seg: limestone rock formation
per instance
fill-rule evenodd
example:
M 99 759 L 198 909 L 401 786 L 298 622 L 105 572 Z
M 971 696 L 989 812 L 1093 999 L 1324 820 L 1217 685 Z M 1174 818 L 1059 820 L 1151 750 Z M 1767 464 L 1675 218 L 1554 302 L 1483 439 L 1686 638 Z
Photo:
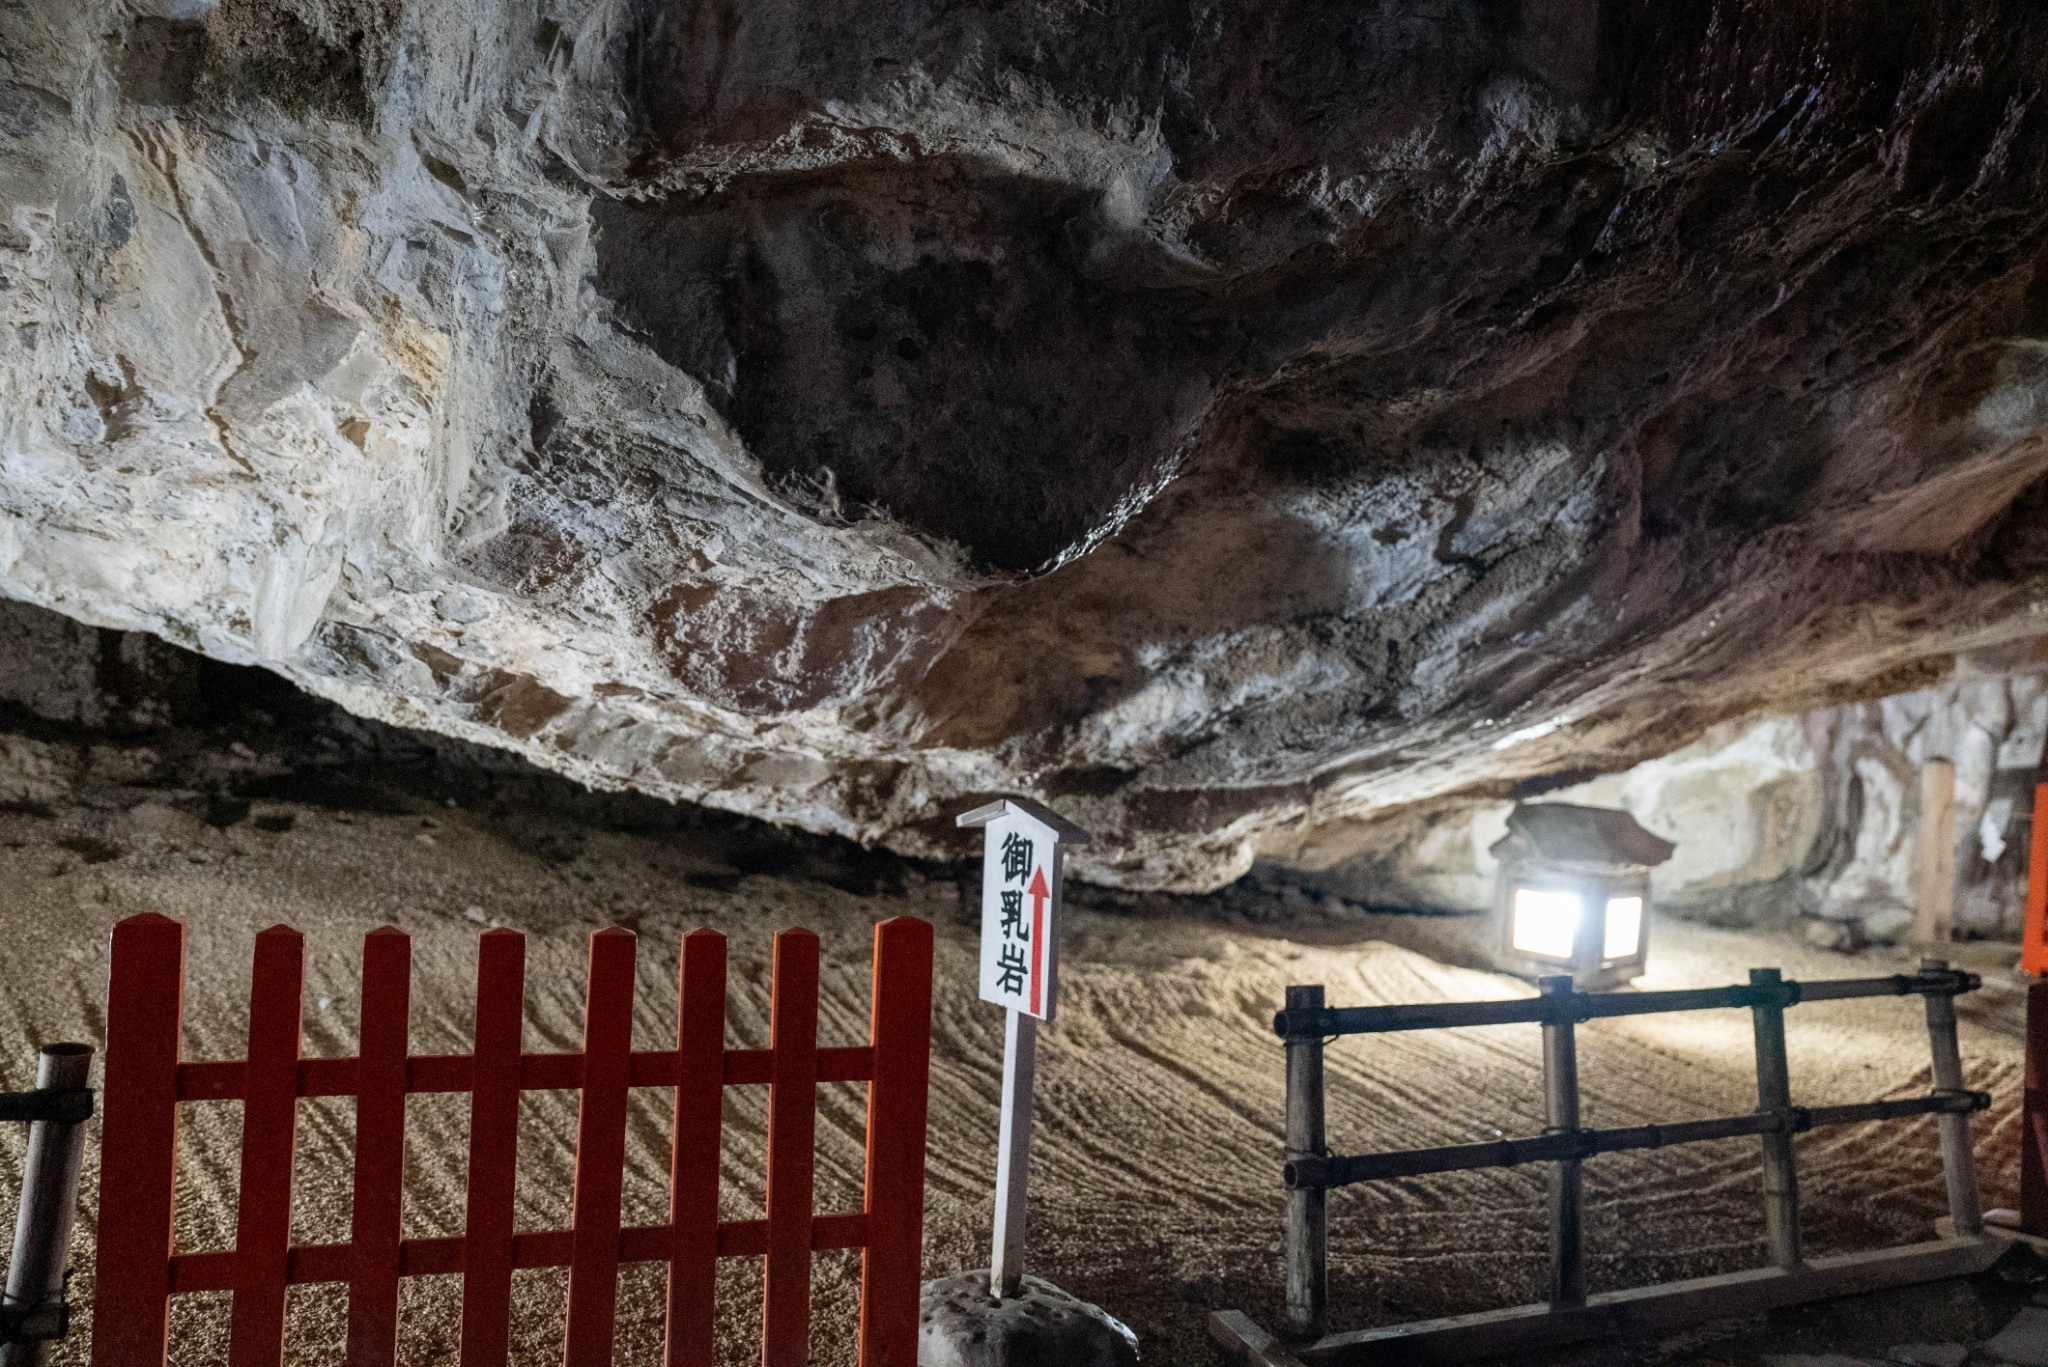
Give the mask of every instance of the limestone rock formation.
M 1622 809 L 1678 847 L 1675 857 L 1652 872 L 1653 896 L 1664 911 L 1721 924 L 1771 924 L 1803 915 L 1834 924 L 1846 933 L 1818 938 L 1843 947 L 1901 939 L 1911 925 L 1916 897 L 1921 765 L 1943 758 L 1955 764 L 1955 925 L 1963 937 L 2016 938 L 2022 926 L 2033 793 L 2048 739 L 2048 679 L 2038 646 L 1964 657 L 1953 678 L 1937 687 L 1790 716 L 1767 716 L 1724 723 L 1669 756 L 1548 793 L 1544 799 Z M 1331 823 L 1294 848 L 1284 877 L 1370 905 L 1423 911 L 1479 912 L 1493 905 L 1497 864 L 1491 853 L 1515 804 L 1499 800 L 1454 798 L 1415 805 L 1376 819 Z
M 1082 873 L 1135 886 L 1207 888 L 1363 812 L 1623 767 L 1767 702 L 1785 711 L 1895 691 L 1938 675 L 1945 656 L 2043 632 L 2048 504 L 2048 22 L 2021 0 L 1844 7 L 1815 0 L 1490 0 L 1451 4 L 1143 0 L 1113 7 L 756 0 L 29 0 L 0 10 L 0 593 L 278 672 L 363 714 L 509 747 L 585 782 L 695 800 L 926 854 L 952 851 L 951 815 L 998 792 L 1038 795 L 1099 833 Z

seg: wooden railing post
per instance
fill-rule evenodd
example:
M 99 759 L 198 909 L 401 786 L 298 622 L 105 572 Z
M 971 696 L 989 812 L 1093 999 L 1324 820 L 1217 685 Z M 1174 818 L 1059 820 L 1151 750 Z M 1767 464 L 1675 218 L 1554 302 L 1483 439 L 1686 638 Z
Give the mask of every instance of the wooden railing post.
M 85 1138 L 85 1124 L 40 1120 L 31 1123 L 23 1165 L 20 1203 L 6 1277 L 4 1304 L 11 1313 L 31 1315 L 64 1305 Z M 37 1091 L 88 1090 L 93 1047 L 82 1043 L 50 1043 L 39 1051 L 36 1084 Z M 41 1340 L 0 1345 L 0 1367 L 42 1367 L 52 1345 Z
M 525 937 L 513 930 L 494 929 L 479 936 L 464 1237 L 460 1367 L 502 1367 L 509 1355 L 518 1122 L 524 1006 Z
M 282 1360 L 296 1140 L 297 1086 L 302 1037 L 303 935 L 280 924 L 257 934 L 252 974 L 235 1253 L 237 1265 L 230 1320 L 229 1367 L 274 1367 Z
M 899 917 L 875 926 L 870 1037 L 873 1065 L 868 1097 L 864 1207 L 868 1222 L 863 1259 L 860 1322 L 860 1367 L 916 1367 L 921 1279 L 933 956 L 933 928 L 919 919 Z
M 1766 1229 L 1773 1264 L 1787 1269 L 1802 1262 L 1798 1185 L 1792 1134 L 1782 1131 L 1761 1136 Z M 1791 1106 L 1789 1073 L 1782 1001 L 1752 1005 L 1758 1103 L 1758 1110 L 1784 1112 Z M 1783 990 L 1780 969 L 1751 969 L 1748 977 L 1753 988 Z
M 185 933 L 183 925 L 152 912 L 123 919 L 113 930 L 108 994 L 92 1359 L 94 1367 L 147 1367 L 167 1361 L 168 1347 L 169 1260 L 172 1244 L 177 1118 L 176 1072 L 181 1050 Z
M 809 1336 L 817 1073 L 817 1012 L 819 977 L 819 939 L 809 930 L 787 930 L 775 936 L 772 968 L 770 1042 L 772 1057 L 767 1142 L 767 1245 L 763 1274 L 762 1367 L 806 1367 L 810 1360 Z
M 716 1265 L 718 1236 L 727 956 L 725 936 L 702 928 L 685 937 L 679 970 L 678 1069 L 673 1099 L 670 1198 L 671 1243 L 664 1354 L 664 1367 L 701 1367 L 714 1361 Z
M 370 932 L 364 939 L 359 1037 L 351 1233 L 354 1265 L 350 1281 L 347 1341 L 348 1367 L 394 1367 L 397 1355 L 410 990 L 411 944 L 408 935 L 388 926 Z
M 1955 767 L 1949 758 L 1928 759 L 1921 771 L 1920 811 L 1916 837 L 1916 897 L 1915 914 L 1910 933 L 1915 944 L 1942 944 L 1953 939 L 1953 908 L 1955 885 Z
M 1944 1113 L 1937 1118 L 1951 1219 L 1958 1238 L 1982 1234 L 1981 1201 L 1967 1113 Z M 1930 1037 L 1933 1084 L 1938 1092 L 1964 1091 L 1953 991 L 1930 991 L 1925 994 L 1925 1012 Z M 1948 961 L 1938 958 L 1923 958 L 1920 967 L 1923 974 L 1947 973 Z
M 1327 1248 L 1326 1193 L 1320 1186 L 1289 1189 L 1286 1199 L 1286 1312 L 1288 1332 L 1297 1338 L 1319 1338 L 1327 1328 Z M 1287 1160 L 1326 1157 L 1323 1039 L 1319 1036 L 1291 1035 L 1286 1041 L 1286 1091 L 1285 1140 Z M 1287 986 L 1284 1001 L 1288 1012 L 1321 1010 L 1325 1003 L 1323 986 Z
M 1585 1297 L 1583 1257 L 1583 1179 L 1579 1159 L 1567 1159 L 1552 1164 L 1549 1176 L 1550 1303 L 1560 1307 L 1584 1304 Z M 1542 1025 L 1546 1134 L 1576 1133 L 1582 1126 L 1575 1043 L 1575 1023 L 1566 1010 L 1561 1009 Z M 1541 993 L 1567 1007 L 1573 994 L 1570 975 L 1542 977 L 1539 984 Z
M 613 1357 L 635 976 L 636 939 L 630 931 L 614 927 L 592 933 L 589 942 L 583 1057 L 572 1202 L 572 1244 L 563 1367 L 609 1367 Z

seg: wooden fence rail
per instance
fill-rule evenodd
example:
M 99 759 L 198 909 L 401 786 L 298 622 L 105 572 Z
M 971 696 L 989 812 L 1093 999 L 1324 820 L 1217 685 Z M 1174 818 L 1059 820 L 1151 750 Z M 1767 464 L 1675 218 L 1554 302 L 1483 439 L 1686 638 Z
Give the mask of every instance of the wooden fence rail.
M 1237 1310 L 1211 1314 L 1211 1339 L 1245 1367 L 1389 1367 L 1514 1354 L 1605 1335 L 1653 1333 L 1713 1318 L 1984 1270 L 2004 1248 L 1984 1232 L 1968 1118 L 1991 1098 L 1964 1088 L 1954 998 L 1981 986 L 1979 978 L 1927 958 L 1917 974 L 1803 983 L 1785 981 L 1776 969 L 1752 969 L 1748 984 L 1658 992 L 1592 994 L 1576 991 L 1569 976 L 1546 977 L 1535 999 L 1328 1008 L 1320 985 L 1290 986 L 1273 1028 L 1285 1045 L 1286 1338 L 1268 1332 Z M 1547 1162 L 1550 1272 L 1542 1303 L 1375 1329 L 1328 1334 L 1327 1191 L 1353 1183 L 1530 1163 Z M 1324 1049 L 1330 1040 L 1347 1034 L 1540 1023 L 1546 1127 L 1542 1136 L 1365 1155 L 1332 1155 L 1325 1144 Z M 1742 1136 L 1760 1139 L 1770 1267 L 1589 1296 L 1584 1275 L 1581 1163 L 1597 1155 Z M 1759 1107 L 1749 1115 L 1607 1129 L 1586 1128 L 1581 1121 L 1576 1026 L 1591 1019 L 1728 1008 L 1751 1010 Z M 1803 1256 L 1793 1135 L 1821 1126 L 1922 1116 L 1937 1118 L 1953 1234 L 1904 1248 L 1809 1259 Z M 1924 997 L 1934 1089 L 1926 1096 L 1822 1107 L 1792 1105 L 1783 1012 L 1797 1003 L 1908 995 Z
M 232 1292 L 229 1367 L 274 1367 L 281 1362 L 287 1287 L 306 1283 L 347 1283 L 349 1367 L 394 1364 L 402 1277 L 462 1273 L 460 1367 L 497 1367 L 509 1357 L 514 1270 L 564 1266 L 569 1272 L 564 1364 L 609 1364 L 621 1263 L 667 1263 L 665 1367 L 711 1367 L 717 1258 L 763 1257 L 763 1367 L 798 1367 L 809 1360 L 811 1254 L 825 1249 L 863 1249 L 859 1357 L 862 1367 L 915 1367 L 921 1262 L 932 964 L 932 928 L 908 917 L 876 926 L 869 1044 L 818 1048 L 819 940 L 803 929 L 775 936 L 769 1048 L 725 1047 L 726 942 L 703 929 L 683 940 L 676 1049 L 631 1049 L 636 937 L 616 928 L 591 935 L 582 1052 L 523 1052 L 525 937 L 503 929 L 479 937 L 474 1049 L 468 1056 L 409 1053 L 410 937 L 387 927 L 365 937 L 359 1055 L 328 1060 L 301 1056 L 303 936 L 281 925 L 256 936 L 247 1058 L 221 1062 L 181 1062 L 185 926 L 151 913 L 124 920 L 114 929 L 107 1026 L 93 1367 L 131 1367 L 167 1361 L 170 1295 L 207 1290 Z M 243 1131 L 235 1247 L 198 1253 L 172 1252 L 178 1103 L 241 1100 Z M 471 1096 L 465 1232 L 449 1238 L 401 1237 L 406 1095 L 466 1091 Z M 350 1241 L 294 1246 L 289 1241 L 298 1100 L 329 1095 L 357 1098 Z M 570 1229 L 514 1231 L 519 1093 L 538 1089 L 580 1090 Z M 819 1215 L 812 1210 L 816 1084 L 869 1082 L 864 1199 L 860 1212 Z M 636 1087 L 673 1088 L 669 1220 L 659 1225 L 622 1227 L 621 1204 L 628 1091 Z M 769 1086 L 766 1219 L 721 1222 L 718 1207 L 723 1088 L 747 1083 Z

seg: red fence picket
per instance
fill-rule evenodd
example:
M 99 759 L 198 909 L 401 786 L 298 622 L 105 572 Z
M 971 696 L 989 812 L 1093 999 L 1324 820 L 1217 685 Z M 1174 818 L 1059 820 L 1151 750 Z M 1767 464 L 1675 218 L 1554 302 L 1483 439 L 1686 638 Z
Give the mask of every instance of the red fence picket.
M 402 1244 L 403 1159 L 409 1030 L 411 946 L 409 936 L 387 927 L 369 933 L 364 945 L 351 1231 L 354 1261 L 350 1279 L 347 1361 L 352 1367 L 368 1367 L 395 1362 Z
M 477 998 L 472 1059 L 470 1143 L 467 1166 L 465 1236 L 455 1266 L 465 1273 L 459 1359 L 461 1367 L 494 1367 L 508 1357 L 514 1245 L 517 1127 L 523 1035 L 524 937 L 516 932 L 494 929 L 479 938 Z
M 860 1350 L 862 1363 L 915 1363 L 917 1350 L 921 1278 L 932 991 L 930 928 L 921 932 L 876 937 L 874 972 L 876 983 L 888 983 L 890 989 L 873 993 L 870 1026 L 873 1054 L 869 1092 L 864 1192 L 869 1225 L 862 1271 Z
M 110 973 L 105 1057 L 122 1059 L 120 1071 L 105 1073 L 104 1084 L 94 1327 L 96 1367 L 118 1367 L 164 1361 L 168 1350 L 168 1264 L 171 1256 L 184 971 L 184 926 L 160 915 L 148 913 L 124 920 L 117 929 Z
M 702 929 L 685 938 L 680 973 L 677 1080 L 674 1095 L 670 1211 L 673 1242 L 669 1275 L 665 1367 L 693 1367 L 713 1361 L 715 1264 L 718 1253 L 719 1154 L 724 1078 L 724 1022 L 726 1007 L 726 945 L 722 935 Z
M 326 1282 L 347 1283 L 349 1367 L 390 1367 L 396 1361 L 400 1278 L 457 1272 L 464 1276 L 460 1353 L 462 1367 L 501 1367 L 509 1355 L 512 1271 L 559 1266 L 570 1270 L 564 1364 L 609 1363 L 621 1263 L 667 1262 L 665 1367 L 710 1367 L 718 1257 L 764 1257 L 763 1367 L 796 1367 L 809 1359 L 811 1255 L 818 1250 L 863 1249 L 859 1350 L 861 1367 L 915 1367 L 931 1011 L 932 928 L 908 917 L 876 925 L 869 1044 L 818 1048 L 819 941 L 807 930 L 776 935 L 769 1048 L 725 1046 L 725 937 L 705 929 L 683 941 L 676 1049 L 635 1052 L 631 1046 L 636 938 L 617 928 L 591 936 L 582 1052 L 523 1053 L 524 936 L 500 929 L 480 937 L 474 1051 L 466 1056 L 409 1053 L 410 938 L 388 927 L 366 936 L 358 1057 L 313 1060 L 301 1056 L 302 936 L 282 925 L 257 936 L 246 1060 L 181 1062 L 184 926 L 158 915 L 125 919 L 114 930 L 107 1027 L 93 1367 L 139 1367 L 168 1360 L 168 1297 L 201 1290 L 231 1291 L 230 1367 L 273 1367 L 281 1361 L 287 1286 Z M 243 1102 L 241 1189 L 234 1249 L 172 1253 L 177 1103 L 205 1099 Z M 406 1094 L 469 1092 L 471 1117 L 464 1234 L 447 1238 L 401 1238 Z M 289 1244 L 297 1101 L 320 1096 L 356 1097 L 354 1196 L 349 1243 Z M 580 1090 L 571 1229 L 514 1232 L 519 1093 L 571 1088 Z M 819 1216 L 812 1208 L 816 1086 L 837 1080 L 869 1083 L 863 1210 Z M 770 1086 L 766 1219 L 720 1222 L 718 1208 L 723 1088 L 751 1084 Z M 674 1088 L 668 1223 L 621 1227 L 627 1100 L 632 1087 Z
M 236 1243 L 236 1262 L 228 1367 L 260 1367 L 281 1359 L 290 1255 L 290 1218 L 302 1021 L 303 937 L 290 927 L 275 926 L 257 935 L 250 1004 Z
M 763 1367 L 805 1367 L 809 1356 L 808 1332 L 816 1081 L 817 1075 L 816 1021 L 819 947 L 816 936 L 798 930 L 777 936 L 773 961 L 770 1034 L 773 1063 L 767 1133 L 767 1246 L 763 1295 Z

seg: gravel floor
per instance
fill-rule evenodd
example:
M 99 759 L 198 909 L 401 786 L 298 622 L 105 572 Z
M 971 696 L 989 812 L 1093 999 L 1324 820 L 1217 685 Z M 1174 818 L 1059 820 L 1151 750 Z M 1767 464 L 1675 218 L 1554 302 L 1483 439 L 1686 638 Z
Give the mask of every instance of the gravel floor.
M 240 1056 L 251 936 L 281 920 L 309 933 L 307 1052 L 350 1053 L 360 934 L 388 922 L 416 937 L 415 1050 L 465 1049 L 475 935 L 487 922 L 529 933 L 529 1049 L 575 1047 L 586 934 L 618 922 L 642 936 L 637 1047 L 660 1047 L 673 1027 L 675 949 L 687 929 L 712 924 L 733 939 L 732 1041 L 764 1044 L 768 949 L 773 929 L 808 924 L 826 940 L 824 1043 L 854 1042 L 864 1029 L 869 926 L 880 915 L 921 914 L 940 924 L 927 1250 L 931 1276 L 985 1264 L 1001 1019 L 973 998 L 973 946 L 954 881 L 905 869 L 860 892 L 809 876 L 797 861 L 764 870 L 713 832 L 628 832 L 480 800 L 259 798 L 247 809 L 151 782 L 147 751 L 74 752 L 0 736 L 0 778 L 56 772 L 40 793 L 0 804 L 0 906 L 13 966 L 0 1020 L 0 1082 L 25 1086 L 36 1042 L 100 1035 L 106 932 L 120 916 L 155 909 L 191 926 L 188 1058 Z M 1268 1024 L 1286 983 L 1322 982 L 1334 1004 L 1492 997 L 1529 990 L 1514 981 L 1441 961 L 1470 956 L 1466 923 L 1345 915 L 1279 929 L 1232 923 L 1216 903 L 1155 901 L 1150 911 L 1073 911 L 1059 1022 L 1044 1033 L 1032 1224 L 1032 1269 L 1133 1324 L 1151 1362 L 1207 1363 L 1206 1312 L 1233 1306 L 1271 1323 L 1279 1302 L 1281 1052 Z M 1353 1328 L 1530 1300 L 1544 1265 L 1540 1169 L 1441 1176 L 1346 1190 L 1331 1201 L 1333 1321 Z M 1341 1152 L 1455 1142 L 1540 1129 L 1534 1027 L 1344 1040 L 1329 1050 L 1330 1142 Z M 1587 1165 L 1589 1270 L 1596 1289 L 1709 1273 L 1761 1262 L 1760 1186 L 1753 1142 L 1605 1157 Z M 1732 1113 L 1754 1106 L 1747 1016 L 1726 1012 L 1595 1023 L 1582 1032 L 1587 1123 L 1613 1125 Z M 1799 1140 L 1811 1248 L 1823 1252 L 1926 1238 L 1943 1201 L 1931 1121 L 1812 1134 Z M 1821 1103 L 1910 1095 L 1928 1086 L 1927 1048 L 1916 1000 L 1797 1007 L 1790 1028 L 1795 1101 Z M 1993 972 L 1996 989 L 1965 1002 L 1963 1040 L 1969 1082 L 1997 1098 L 1977 1130 L 1988 1196 L 2008 1204 L 2016 1181 L 2019 998 L 2008 974 Z M 1736 982 L 1750 965 L 1777 964 L 1793 977 L 1891 972 L 1901 960 L 1824 955 L 1784 937 L 1658 924 L 1649 987 Z M 222 1247 L 232 1230 L 238 1121 L 231 1103 L 187 1107 L 177 1241 L 186 1249 Z M 459 1232 L 465 1113 L 451 1098 L 420 1098 L 412 1113 L 407 1222 L 418 1235 Z M 301 1239 L 341 1238 L 347 1218 L 348 1103 L 305 1102 L 296 1218 Z M 565 1223 L 574 1117 L 570 1094 L 533 1094 L 524 1117 L 520 1222 L 527 1229 Z M 818 1136 L 821 1209 L 845 1208 L 857 1195 L 862 1107 L 857 1086 L 827 1087 Z M 758 1214 L 762 1169 L 760 1089 L 730 1093 L 725 1164 L 729 1214 Z M 628 1219 L 652 1220 L 662 1206 L 663 1096 L 637 1094 L 629 1142 Z M 407 1361 L 450 1359 L 455 1342 L 456 1279 L 408 1283 Z M 843 1253 L 819 1258 L 816 1345 L 819 1363 L 847 1363 L 857 1267 Z M 519 1362 L 556 1359 L 563 1285 L 557 1273 L 520 1273 Z M 293 1292 L 292 1361 L 337 1363 L 344 1305 L 335 1288 Z M 200 1295 L 176 1303 L 176 1362 L 224 1360 L 225 1303 Z M 657 1361 L 656 1280 L 643 1268 L 627 1276 L 620 1361 Z M 720 1330 L 728 1362 L 755 1354 L 751 1267 L 729 1264 Z M 1736 1326 L 1725 1357 L 1701 1335 L 1628 1350 L 1688 1362 L 1750 1361 L 1780 1329 Z M 95 1170 L 89 1170 L 77 1292 L 89 1304 Z M 13 1183 L 18 1137 L 0 1133 L 0 1190 Z M 81 1363 L 89 1313 L 55 1362 Z

